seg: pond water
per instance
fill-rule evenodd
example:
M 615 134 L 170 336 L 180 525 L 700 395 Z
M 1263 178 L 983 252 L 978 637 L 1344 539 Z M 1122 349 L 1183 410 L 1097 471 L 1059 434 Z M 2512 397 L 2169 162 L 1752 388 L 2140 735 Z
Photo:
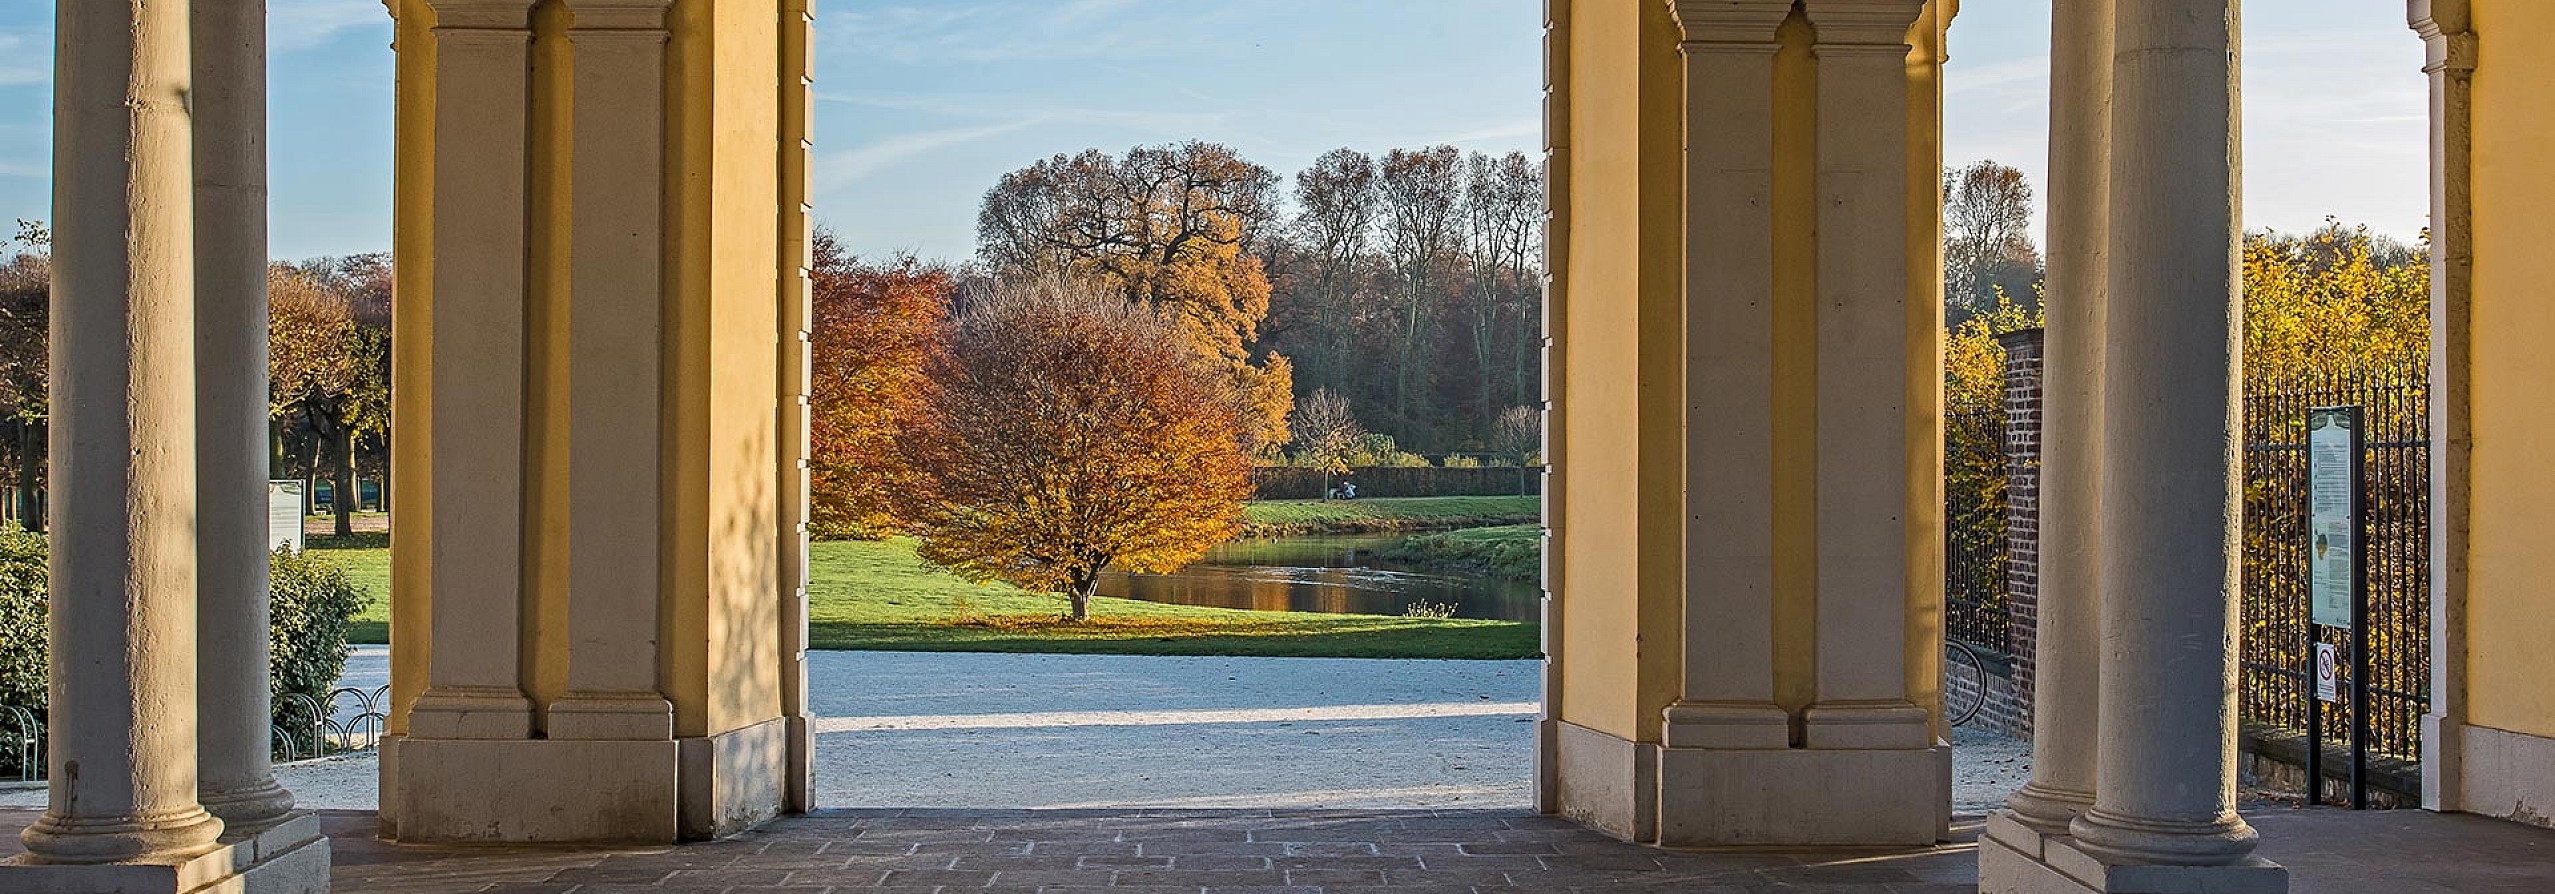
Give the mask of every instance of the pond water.
M 1419 569 L 1382 560 L 1375 554 L 1400 542 L 1405 535 L 1340 535 L 1236 540 L 1213 549 L 1206 558 L 1177 572 L 1159 575 L 1106 572 L 1099 589 L 1102 595 L 1173 604 L 1260 610 L 1384 615 L 1399 616 L 1411 605 L 1422 601 L 1455 606 L 1455 617 L 1515 621 L 1538 621 L 1540 588 L 1532 581 Z

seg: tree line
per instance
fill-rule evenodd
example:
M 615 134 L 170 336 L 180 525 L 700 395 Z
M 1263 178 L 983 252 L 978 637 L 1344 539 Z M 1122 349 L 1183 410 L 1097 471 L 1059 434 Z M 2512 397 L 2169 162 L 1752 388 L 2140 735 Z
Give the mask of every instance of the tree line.
M 1199 346 L 1227 359 L 1238 382 L 1256 396 L 1255 448 L 1288 442 L 1287 412 L 1297 400 L 1325 390 L 1345 401 L 1364 430 L 1392 438 L 1399 449 L 1436 453 L 1487 451 L 1501 413 L 1540 402 L 1543 177 L 1540 165 L 1521 153 L 1494 156 L 1443 145 L 1375 154 L 1346 148 L 1330 151 L 1288 180 L 1219 143 L 1193 141 L 1111 154 L 1097 149 L 1055 156 L 1002 176 L 982 200 L 975 271 L 988 276 L 1070 274 L 1104 283 L 1129 299 L 1169 309 Z
M 377 253 L 273 264 L 269 269 L 270 476 L 329 483 L 337 534 L 349 535 L 364 481 L 373 481 L 381 508 L 388 508 L 391 273 L 389 255 Z M 10 470 L 4 481 L 10 495 L 0 514 L 34 532 L 44 529 L 45 458 L 48 438 L 50 233 L 41 223 L 21 220 L 8 259 L 0 264 L 0 461 Z

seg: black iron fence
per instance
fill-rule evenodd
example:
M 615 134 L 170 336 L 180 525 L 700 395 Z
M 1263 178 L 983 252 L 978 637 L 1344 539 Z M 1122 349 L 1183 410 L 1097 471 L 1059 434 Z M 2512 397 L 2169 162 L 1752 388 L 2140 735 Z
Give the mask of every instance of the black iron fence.
M 2348 644 L 2353 638 L 2338 628 L 2312 633 L 2307 572 L 2308 478 L 2305 426 L 2308 409 L 2319 407 L 2363 407 L 2366 579 L 2370 682 L 2368 730 L 2370 753 L 2417 761 L 2420 720 L 2428 704 L 2430 665 L 2427 385 L 2420 370 L 2304 377 L 2247 392 L 2244 415 L 2246 431 L 2241 717 L 2246 723 L 2304 732 L 2307 700 L 2313 685 L 2311 642 Z M 2322 732 L 2326 745 L 2344 747 L 2353 724 L 2347 699 L 2326 706 Z
M 1947 414 L 1945 429 L 1946 518 L 1945 531 L 1946 588 L 1945 595 L 1947 637 L 2002 653 L 2008 650 L 2010 629 L 2007 500 L 2008 461 L 2004 443 L 2005 411 L 1997 410 Z
M 2321 406 L 2360 406 L 2366 423 L 2363 464 L 2365 486 L 2369 665 L 2369 753 L 2411 762 L 2420 756 L 2419 724 L 2427 705 L 2431 669 L 2429 601 L 2429 476 L 2426 384 L 2421 370 L 2413 369 L 2296 378 L 2247 388 L 2243 413 L 2245 435 L 2240 712 L 2247 725 L 2304 734 L 2313 675 L 2306 557 L 2309 490 L 2305 442 L 2306 411 Z M 2010 628 L 2004 415 L 2001 409 L 1946 415 L 1946 600 L 1948 637 L 2004 650 Z M 2353 724 L 2347 700 L 2327 705 L 2321 729 L 2326 746 L 2343 749 Z M 2349 643 L 2347 632 L 2327 629 L 2320 642 Z

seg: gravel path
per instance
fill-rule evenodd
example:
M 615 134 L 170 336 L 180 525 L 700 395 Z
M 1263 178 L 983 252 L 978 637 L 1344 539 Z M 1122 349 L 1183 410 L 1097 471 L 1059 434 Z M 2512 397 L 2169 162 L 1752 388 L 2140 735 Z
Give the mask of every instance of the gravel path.
M 823 806 L 1408 808 L 1523 807 L 1531 804 L 1531 719 L 1536 709 L 1539 662 L 1040 655 L 961 653 L 812 652 L 812 704 L 818 716 L 818 798 Z M 1955 734 L 1955 812 L 1973 815 L 1994 807 L 2028 777 L 2028 745 L 1963 729 Z M 287 765 L 278 774 L 307 808 L 375 808 L 376 760 L 363 756 Z M 386 682 L 387 651 L 372 646 L 352 656 L 345 685 L 368 689 Z M 42 790 L 0 791 L 0 806 L 43 806 Z

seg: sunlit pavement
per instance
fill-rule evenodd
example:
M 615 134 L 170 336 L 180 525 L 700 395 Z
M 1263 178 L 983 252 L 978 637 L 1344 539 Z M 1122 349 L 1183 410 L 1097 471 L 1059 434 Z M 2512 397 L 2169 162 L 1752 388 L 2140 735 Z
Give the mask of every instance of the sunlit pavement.
M 369 811 L 334 809 L 324 818 L 337 842 L 337 891 L 592 894 L 632 890 L 677 894 L 782 886 L 934 892 L 1110 889 L 1217 894 L 1245 889 L 1315 894 L 1388 888 L 1408 892 L 1623 889 L 1698 892 L 1820 891 L 1943 894 L 1975 890 L 1974 817 L 2028 772 L 2018 744 L 1975 734 L 1956 735 L 1956 762 L 1964 782 L 1955 842 L 1918 851 L 1675 852 L 1628 845 L 1527 809 L 1538 662 L 1491 662 L 819 652 L 811 656 L 819 737 L 820 814 L 781 820 L 738 839 L 694 846 L 603 851 L 424 848 L 379 843 Z M 2263 853 L 2293 869 L 2297 892 L 2555 892 L 2555 832 L 2465 816 L 2264 807 L 2247 812 L 2263 833 Z M 291 765 L 280 772 L 307 807 L 371 807 L 375 763 L 368 758 Z M 381 686 L 387 656 L 373 648 L 350 661 L 348 686 Z M 10 852 L 35 811 L 0 809 L 0 853 Z M 40 807 L 41 790 L 7 793 L 6 806 Z
M 820 804 L 833 807 L 1054 808 L 1158 807 L 1343 808 L 1524 808 L 1531 804 L 1531 719 L 1537 709 L 1539 662 L 1233 658 L 865 652 L 811 653 Z M 2028 749 L 2020 743 L 1962 730 L 1955 735 L 1955 812 L 1981 814 L 2028 778 Z M 367 810 L 376 806 L 377 762 L 368 755 L 285 765 L 277 773 L 305 808 Z M 364 646 L 351 658 L 342 685 L 365 691 L 387 684 L 387 650 Z M 0 792 L 0 808 L 43 805 L 40 787 Z

